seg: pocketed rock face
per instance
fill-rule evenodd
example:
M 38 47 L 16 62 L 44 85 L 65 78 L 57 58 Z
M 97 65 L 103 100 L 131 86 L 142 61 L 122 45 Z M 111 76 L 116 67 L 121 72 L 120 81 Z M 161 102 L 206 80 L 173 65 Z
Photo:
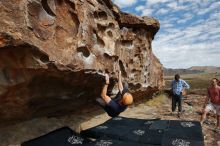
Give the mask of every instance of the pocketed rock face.
M 139 17 L 121 12 L 110 0 L 11 0 L 9 1 L 0 1 L 0 96 L 0 121 L 24 120 L 41 116 L 56 116 L 74 112 L 84 108 L 88 107 L 89 103 L 93 104 L 95 100 L 100 94 L 104 80 L 102 73 L 108 71 L 111 77 L 111 83 L 109 92 L 114 91 L 116 80 L 116 65 L 118 60 L 123 77 L 129 84 L 136 100 L 139 96 L 146 97 L 163 86 L 163 75 L 162 66 L 157 58 L 153 55 L 152 50 L 151 43 L 156 33 L 159 29 L 159 22 L 153 18 L 143 17 Z

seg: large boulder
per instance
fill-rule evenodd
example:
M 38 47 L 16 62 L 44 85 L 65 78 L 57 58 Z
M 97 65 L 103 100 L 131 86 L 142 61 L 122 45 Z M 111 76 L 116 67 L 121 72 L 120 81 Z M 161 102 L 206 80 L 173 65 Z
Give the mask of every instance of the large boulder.
M 147 97 L 163 86 L 163 75 L 162 66 L 158 59 L 153 55 L 151 44 L 155 34 L 159 29 L 159 22 L 153 18 L 145 17 L 140 17 L 121 12 L 118 7 L 109 0 L 9 0 L 0 1 L 0 90 L 0 122 L 22 120 L 42 116 L 54 116 L 72 113 L 83 108 L 88 108 L 89 103 L 93 104 L 95 98 L 99 97 L 104 80 L 103 73 L 107 71 L 110 75 L 111 81 L 109 92 L 116 93 L 115 85 L 116 81 L 115 67 L 118 61 L 124 79 L 129 83 L 131 91 L 134 95 L 136 102 L 138 98 Z

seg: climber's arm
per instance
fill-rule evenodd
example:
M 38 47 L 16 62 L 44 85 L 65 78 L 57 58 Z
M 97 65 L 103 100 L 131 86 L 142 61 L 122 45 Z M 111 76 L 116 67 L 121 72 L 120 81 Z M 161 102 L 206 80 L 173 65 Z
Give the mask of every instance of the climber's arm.
M 123 90 L 123 86 L 121 76 L 121 71 L 119 69 L 118 74 L 118 88 L 120 92 L 121 94 Z
M 108 74 L 105 74 L 105 84 L 102 90 L 101 95 L 101 96 L 107 105 L 111 100 L 111 98 L 107 95 L 107 91 L 109 83 L 109 78 Z

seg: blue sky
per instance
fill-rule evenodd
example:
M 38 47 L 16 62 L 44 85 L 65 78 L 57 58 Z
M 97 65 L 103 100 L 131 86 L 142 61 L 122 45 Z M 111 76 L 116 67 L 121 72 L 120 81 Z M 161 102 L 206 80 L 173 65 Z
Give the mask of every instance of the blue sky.
M 187 68 L 193 66 L 220 66 L 220 0 L 113 0 L 114 3 L 120 7 L 122 11 L 132 13 L 141 16 L 148 16 L 156 18 L 160 23 L 160 30 L 156 35 L 152 45 L 154 53 L 160 60 L 164 67 L 171 68 Z

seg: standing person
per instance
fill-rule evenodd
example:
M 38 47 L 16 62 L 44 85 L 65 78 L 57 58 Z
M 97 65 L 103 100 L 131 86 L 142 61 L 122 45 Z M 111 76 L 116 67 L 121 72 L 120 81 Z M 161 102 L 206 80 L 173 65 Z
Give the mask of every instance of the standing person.
M 219 82 L 217 78 L 213 78 L 211 81 L 211 85 L 208 89 L 208 96 L 206 98 L 205 103 L 203 107 L 204 107 L 202 117 L 201 115 L 201 119 L 200 121 L 202 125 L 203 123 L 206 118 L 207 113 L 211 111 L 211 110 L 216 112 L 217 122 L 217 128 L 214 130 L 219 133 L 220 133 L 220 86 L 218 86 L 218 82 Z
M 174 78 L 176 78 L 172 81 L 171 85 L 172 95 L 173 93 L 172 102 L 172 115 L 173 113 L 176 109 L 176 106 L 178 102 L 178 116 L 179 118 L 182 111 L 182 93 L 183 93 L 185 89 L 189 89 L 190 87 L 184 80 L 180 79 L 180 75 L 178 74 L 176 74 Z
M 108 115 L 112 117 L 116 117 L 117 116 L 127 108 L 127 106 L 132 104 L 133 102 L 133 98 L 131 94 L 129 93 L 128 89 L 128 85 L 127 83 L 123 86 L 121 78 L 121 71 L 118 71 L 118 87 L 119 91 L 115 98 L 111 98 L 107 95 L 107 91 L 109 83 L 109 78 L 108 74 L 105 74 L 105 84 L 101 93 L 101 98 L 96 99 L 96 100 L 102 108 L 106 111 Z

